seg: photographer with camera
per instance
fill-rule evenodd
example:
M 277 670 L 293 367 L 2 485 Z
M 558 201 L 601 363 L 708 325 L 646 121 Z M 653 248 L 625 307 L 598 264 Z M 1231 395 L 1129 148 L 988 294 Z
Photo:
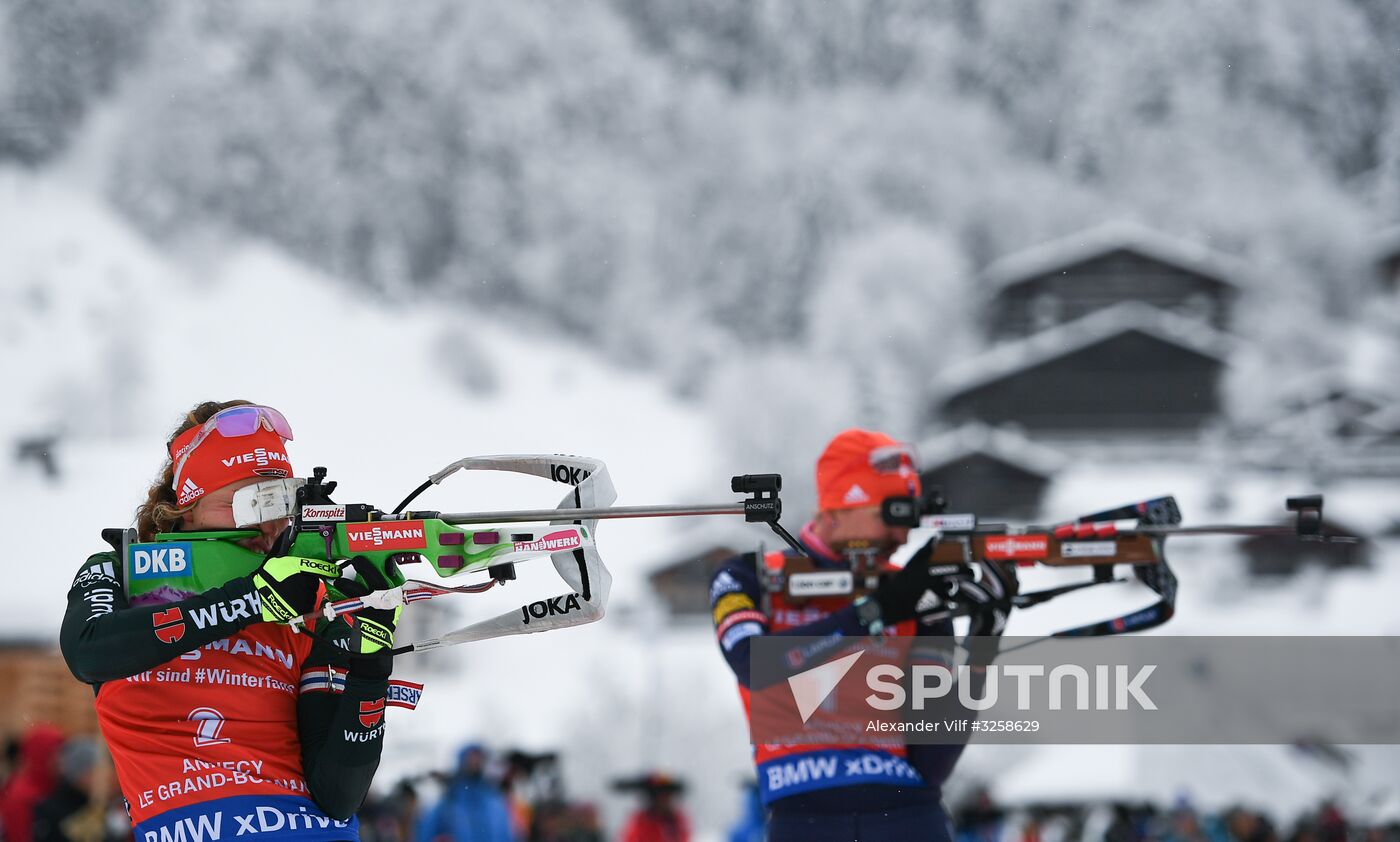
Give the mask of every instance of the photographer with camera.
M 888 523 L 881 505 L 894 497 L 918 501 L 922 490 L 912 449 L 879 432 L 851 429 L 838 434 L 826 447 L 815 467 L 819 510 L 798 536 L 808 558 L 791 551 L 741 555 L 723 564 L 711 580 L 710 603 L 720 647 L 738 681 L 746 715 L 750 713 L 750 645 L 762 635 L 860 638 L 883 635 L 950 637 L 954 632 L 950 619 L 921 619 L 921 615 L 946 608 L 947 578 L 930 573 L 931 543 L 920 549 L 902 569 L 889 564 L 890 555 L 908 540 L 909 526 Z M 911 745 L 884 743 L 865 745 L 755 745 L 754 750 L 761 796 L 768 810 L 769 842 L 841 840 L 952 840 L 951 826 L 941 802 L 941 789 L 961 753 L 963 745 Z M 964 588 L 963 599 L 972 603 L 970 634 L 985 639 L 1001 635 L 1015 587 L 1014 574 L 994 565 L 984 573 L 996 579 L 982 587 Z M 879 584 L 868 593 L 796 599 L 768 582 L 782 582 L 796 571 L 879 572 Z M 820 776 L 799 774 L 801 769 L 828 768 L 833 773 Z

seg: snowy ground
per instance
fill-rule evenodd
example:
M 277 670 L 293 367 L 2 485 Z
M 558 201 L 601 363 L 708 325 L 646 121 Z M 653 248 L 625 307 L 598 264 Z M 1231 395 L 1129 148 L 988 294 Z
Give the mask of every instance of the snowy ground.
M 715 434 L 703 413 L 670 397 L 655 381 L 614 367 L 538 326 L 484 319 L 464 307 L 388 307 L 259 245 L 214 238 L 160 255 L 92 198 L 28 176 L 0 172 L 0 359 L 6 399 L 0 407 L 0 442 L 56 428 L 66 433 L 59 450 L 63 479 L 51 483 L 30 466 L 7 466 L 0 502 L 23 525 L 10 536 L 9 557 L 24 586 L 0 595 L 0 637 L 53 640 L 71 573 L 88 553 L 100 549 L 99 528 L 126 524 L 160 463 L 164 438 L 184 407 L 208 398 L 244 397 L 281 407 L 298 431 L 290 452 L 300 473 L 324 464 L 341 483 L 340 499 L 391 506 L 429 473 L 461 456 L 505 452 L 572 452 L 607 461 L 623 504 L 728 500 L 727 476 L 746 467 L 714 464 Z M 382 781 L 444 764 L 467 738 L 535 749 L 565 748 L 568 785 L 576 795 L 598 799 L 613 822 L 627 804 L 605 793 L 608 779 L 650 767 L 670 768 L 692 779 L 688 800 L 703 831 L 715 834 L 738 808 L 738 782 L 749 773 L 748 748 L 735 690 L 706 627 L 669 623 L 650 601 L 644 579 L 648 565 L 679 552 L 674 523 L 641 521 L 603 525 L 599 544 L 615 578 L 612 615 L 585 629 L 476 644 L 400 665 L 398 675 L 429 685 L 420 710 L 394 716 Z M 1368 804 L 1395 800 L 1396 752 L 1368 749 L 1349 777 L 1315 771 L 1281 749 L 1056 748 L 970 750 L 959 778 L 992 780 L 1007 799 L 1031 799 L 1050 785 L 1105 792 L 1129 779 L 1162 799 L 1185 792 L 1210 805 L 1244 797 L 1285 813 L 1303 797 L 1345 789 Z M 1392 594 L 1400 593 L 1400 550 L 1392 540 L 1378 545 L 1376 571 L 1309 576 L 1268 588 L 1245 580 L 1229 540 L 1173 541 L 1182 594 L 1171 634 L 1398 634 Z M 1053 519 L 1160 493 L 1175 493 L 1189 522 L 1283 517 L 1282 497 L 1313 490 L 1304 477 L 1277 475 L 1228 477 L 1226 500 L 1214 500 L 1222 478 L 1184 466 L 1145 463 L 1075 466 L 1055 483 L 1046 509 Z M 449 510 L 553 505 L 557 490 L 543 482 L 497 476 L 489 481 L 462 480 L 428 493 L 421 504 Z M 1037 634 L 1148 601 L 1142 589 L 1118 585 L 1014 617 L 1010 634 Z M 1387 528 L 1400 496 L 1383 482 L 1328 487 L 1330 512 L 1363 529 Z M 539 564 L 506 591 L 454 601 L 452 610 L 483 618 L 556 588 Z M 1260 787 L 1251 775 L 1272 768 L 1281 784 Z M 1031 585 L 1075 574 L 1044 572 Z

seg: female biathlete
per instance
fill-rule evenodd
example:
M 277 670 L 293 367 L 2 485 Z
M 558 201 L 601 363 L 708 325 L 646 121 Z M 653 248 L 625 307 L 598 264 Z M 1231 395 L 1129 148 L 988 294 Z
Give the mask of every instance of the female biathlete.
M 202 403 L 191 410 L 168 443 L 168 461 L 137 512 L 136 544 L 122 547 L 121 531 L 105 531 L 115 550 L 90 556 L 73 581 L 61 630 L 61 649 L 74 676 L 94 686 L 99 725 L 112 754 L 138 842 L 215 842 L 226 839 L 358 840 L 356 813 L 378 766 L 383 743 L 385 697 L 393 658 L 388 652 L 397 612 L 361 611 L 357 625 L 377 626 L 377 634 L 360 634 L 343 623 L 340 639 L 294 632 L 284 621 L 314 609 L 341 571 L 323 560 L 292 557 L 279 550 L 287 519 L 263 523 L 254 530 L 234 531 L 233 495 L 245 485 L 293 475 L 285 445 L 293 433 L 278 410 L 241 401 Z M 159 533 L 191 533 L 189 541 L 165 539 L 154 543 Z

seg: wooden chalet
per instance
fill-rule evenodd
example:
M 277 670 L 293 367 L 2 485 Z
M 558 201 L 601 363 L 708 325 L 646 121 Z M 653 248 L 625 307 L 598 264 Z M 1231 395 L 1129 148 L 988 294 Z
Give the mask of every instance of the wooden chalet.
M 1192 243 L 1180 241 L 1141 226 L 1113 223 L 1010 255 L 988 265 L 981 275 L 985 286 L 993 291 L 986 323 L 992 339 L 1023 337 L 1125 302 L 1141 302 L 1187 318 L 1198 319 L 1220 331 L 1228 329 L 1232 306 L 1246 282 L 1244 268 L 1232 259 Z
M 976 422 L 993 426 L 1017 426 L 1028 433 L 1073 436 L 1077 434 L 1196 434 L 1221 416 L 1223 409 L 1217 386 L 1236 341 L 1203 322 L 1136 302 L 1123 302 L 1022 339 L 1003 342 L 987 352 L 948 369 L 933 384 L 932 420 L 952 424 Z
M 1355 438 L 1365 446 L 1384 446 L 1393 447 L 1400 446 L 1400 404 L 1392 404 L 1359 417 L 1350 422 L 1345 431 L 1350 436 Z
M 918 445 L 921 467 L 921 479 L 926 487 L 938 487 L 947 501 L 949 512 L 974 512 L 983 517 L 1023 520 L 1034 518 L 1040 510 L 1045 491 L 1052 478 L 1066 464 L 1066 457 L 1054 450 L 1034 443 L 1014 431 L 996 429 L 980 424 L 972 423 L 922 442 Z
M 71 734 L 97 735 L 98 731 L 92 688 L 74 678 L 58 652 L 51 646 L 38 643 L 0 642 L 0 686 L 5 686 L 4 702 L 0 704 L 0 734 L 7 738 L 22 735 L 30 726 L 40 723 L 52 724 Z
M 1338 473 L 1355 476 L 1400 477 L 1400 404 L 1391 404 L 1376 411 L 1365 415 L 1348 424 L 1342 432 L 1345 436 L 1344 445 L 1332 454 L 1331 467 Z
M 1283 438 L 1309 437 L 1348 438 L 1370 435 L 1390 426 L 1386 411 L 1394 404 L 1394 399 L 1387 394 L 1359 383 L 1345 368 L 1334 368 L 1310 373 L 1279 387 L 1272 419 L 1260 430 L 1267 435 Z
M 1375 268 L 1382 291 L 1392 295 L 1400 290 L 1400 226 L 1396 226 L 1383 232 L 1376 238 L 1375 261 Z
M 713 545 L 701 552 L 687 555 L 665 564 L 654 571 L 648 577 L 650 585 L 659 598 L 663 601 L 672 617 L 708 617 L 710 580 L 719 565 L 740 552 L 726 545 Z

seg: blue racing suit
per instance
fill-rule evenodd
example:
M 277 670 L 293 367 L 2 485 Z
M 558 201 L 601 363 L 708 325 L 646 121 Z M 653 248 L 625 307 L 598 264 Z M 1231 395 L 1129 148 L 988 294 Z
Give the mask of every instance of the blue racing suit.
M 755 745 L 754 752 L 761 798 L 769 810 L 769 842 L 838 840 L 933 840 L 949 842 L 951 834 L 947 815 L 941 804 L 941 789 L 962 751 L 963 745 Z M 782 593 L 765 593 L 757 565 L 778 569 L 792 553 L 769 553 L 760 561 L 751 554 L 737 556 L 722 565 L 711 579 L 710 603 L 720 648 L 738 681 L 745 712 L 749 713 L 750 647 L 754 638 L 763 635 L 866 637 L 869 633 L 847 597 L 811 598 L 796 606 Z M 800 541 L 819 568 L 849 569 L 849 565 L 818 539 L 809 525 L 802 532 Z M 950 636 L 953 630 L 948 620 L 925 627 L 911 621 L 897 625 L 894 634 Z

